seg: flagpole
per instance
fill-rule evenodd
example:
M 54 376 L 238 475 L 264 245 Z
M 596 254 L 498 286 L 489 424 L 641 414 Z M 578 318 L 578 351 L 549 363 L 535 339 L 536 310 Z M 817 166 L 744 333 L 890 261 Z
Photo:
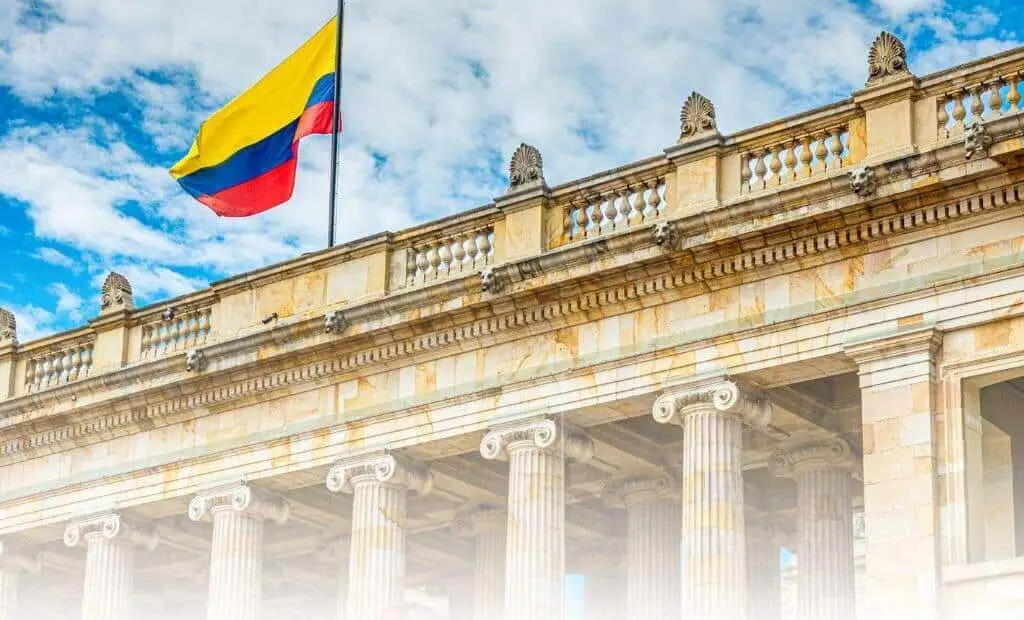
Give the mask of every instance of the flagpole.
M 328 230 L 328 247 L 334 247 L 335 241 L 336 203 L 338 184 L 339 146 L 342 74 L 342 52 L 344 17 L 344 0 L 338 0 L 338 11 L 337 15 L 338 21 L 336 39 L 335 84 L 333 106 L 331 155 L 331 169 Z

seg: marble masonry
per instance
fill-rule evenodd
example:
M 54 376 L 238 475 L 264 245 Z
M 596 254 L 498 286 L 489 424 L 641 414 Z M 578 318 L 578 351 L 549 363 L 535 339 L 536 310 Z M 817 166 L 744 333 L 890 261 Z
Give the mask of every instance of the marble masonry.
M 1024 618 L 1024 83 L 1024 47 L 926 76 L 915 76 L 899 39 L 883 32 L 866 54 L 865 85 L 841 102 L 725 136 L 711 100 L 695 92 L 682 103 L 679 138 L 650 158 L 551 188 L 538 150 L 524 143 L 511 157 L 508 192 L 483 207 L 400 232 L 387 232 L 215 283 L 204 291 L 137 308 L 128 279 L 113 272 L 97 294 L 97 316 L 79 328 L 36 341 L 18 342 L 17 317 L 0 308 L 0 619 L 158 620 L 560 620 L 581 607 L 584 620 L 919 620 Z

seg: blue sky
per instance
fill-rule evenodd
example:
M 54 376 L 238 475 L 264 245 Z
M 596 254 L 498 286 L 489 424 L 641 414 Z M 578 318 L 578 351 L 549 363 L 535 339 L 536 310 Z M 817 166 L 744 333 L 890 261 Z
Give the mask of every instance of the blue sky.
M 715 102 L 721 129 L 728 132 L 840 98 L 864 83 L 866 50 L 879 29 L 891 29 L 904 38 L 911 52 L 910 67 L 919 75 L 1020 44 L 1024 9 L 1016 0 L 973 2 L 930 0 L 732 0 L 632 0 L 521 0 L 513 5 L 495 0 L 450 0 L 443 2 L 349 0 L 346 28 L 340 234 L 342 240 L 409 225 L 488 202 L 503 191 L 505 158 L 522 139 L 542 149 L 549 183 L 555 184 L 659 152 L 677 137 L 679 107 L 691 89 L 700 90 Z M 0 0 L 0 305 L 16 312 L 22 342 L 82 323 L 97 313 L 99 284 L 111 268 L 128 275 L 141 305 L 186 292 L 235 273 L 292 257 L 325 244 L 328 138 L 313 138 L 303 144 L 297 193 L 290 203 L 256 218 L 222 221 L 183 194 L 165 172 L 187 149 L 200 121 L 287 55 L 331 15 L 335 0 L 184 0 L 150 3 L 115 0 Z

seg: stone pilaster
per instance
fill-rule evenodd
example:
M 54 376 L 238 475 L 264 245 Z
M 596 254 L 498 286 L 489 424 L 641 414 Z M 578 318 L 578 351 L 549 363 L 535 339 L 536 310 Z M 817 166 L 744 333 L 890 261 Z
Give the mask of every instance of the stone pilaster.
M 405 552 L 405 523 L 407 516 L 407 495 L 410 490 L 425 494 L 432 488 L 432 477 L 424 464 L 390 453 L 377 453 L 340 462 L 331 469 L 327 477 L 327 487 L 334 492 L 345 492 L 353 495 L 348 594 L 345 618 L 364 620 L 399 620 L 405 616 L 404 596 L 406 563 Z
M 472 619 L 477 620 L 488 620 L 501 617 L 504 606 L 504 586 L 507 520 L 505 510 L 497 507 L 482 506 L 457 514 L 452 530 L 460 536 L 472 537 L 475 541 L 475 561 L 472 593 L 473 605 Z
M 38 554 L 19 548 L 5 541 L 0 541 L 0 620 L 14 620 L 18 618 L 20 577 L 23 572 L 37 573 L 40 567 L 40 563 Z
M 562 620 L 564 611 L 565 545 L 565 475 L 566 459 L 587 460 L 593 455 L 593 445 L 589 438 L 576 428 L 546 417 L 492 430 L 483 437 L 480 450 L 484 459 L 507 459 L 509 463 L 508 516 L 505 585 L 505 619 Z
M 845 351 L 857 364 L 862 400 L 865 546 L 864 607 L 858 614 L 866 618 L 906 618 L 912 620 L 932 620 L 939 616 L 941 558 L 939 554 L 938 439 L 936 426 L 941 408 L 940 380 L 936 367 L 942 340 L 941 333 L 927 327 L 844 345 Z
M 606 488 L 606 502 L 623 506 L 627 512 L 626 561 L 626 600 L 624 617 L 628 620 L 677 620 L 680 616 L 680 544 L 681 524 L 679 487 L 676 479 L 666 473 L 658 476 L 637 476 L 614 482 Z
M 656 420 L 663 423 L 677 422 L 683 426 L 684 444 L 682 458 L 682 599 L 683 617 L 695 620 L 743 620 L 746 616 L 746 576 L 742 463 L 742 434 L 744 425 L 765 426 L 771 417 L 770 404 L 755 390 L 743 388 L 735 382 L 719 378 L 706 380 L 664 393 L 655 401 L 652 413 Z
M 781 563 L 779 535 L 777 525 L 765 518 L 757 519 L 747 518 L 745 525 L 747 574 L 747 620 L 779 620 L 781 604 Z
M 290 512 L 289 505 L 281 498 L 258 490 L 245 484 L 217 489 L 197 495 L 191 502 L 188 509 L 189 518 L 194 521 L 212 518 L 213 523 L 207 615 L 207 620 L 259 620 L 262 606 L 263 544 L 264 520 L 269 519 L 279 524 L 286 522 Z
M 838 439 L 808 444 L 775 453 L 773 461 L 776 475 L 791 476 L 797 483 L 797 555 L 799 563 L 797 574 L 797 620 L 852 620 L 855 616 L 855 581 L 853 544 L 852 471 L 856 466 L 856 460 L 847 444 Z
M 112 513 L 74 521 L 66 527 L 63 538 L 67 546 L 74 547 L 84 543 L 86 547 L 86 560 L 82 608 L 82 620 L 132 620 L 137 617 L 132 607 L 132 595 L 135 565 L 135 552 L 138 547 L 152 550 L 158 544 L 159 536 L 153 527 L 131 520 L 116 513 Z

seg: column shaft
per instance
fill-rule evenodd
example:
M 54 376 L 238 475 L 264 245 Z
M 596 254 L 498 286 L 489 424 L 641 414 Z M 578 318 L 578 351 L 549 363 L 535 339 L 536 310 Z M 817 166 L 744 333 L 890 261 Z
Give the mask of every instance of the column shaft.
M 131 608 L 131 597 L 133 585 L 135 549 L 130 542 L 107 538 L 98 533 L 92 533 L 85 536 L 87 545 L 82 614 L 83 620 L 133 620 L 135 616 Z
M 508 512 L 505 593 L 505 614 L 507 619 L 548 620 L 562 620 L 564 604 L 564 470 L 565 464 L 560 450 L 537 447 L 531 440 L 511 443 L 508 448 L 510 462 L 509 473 Z
M 631 505 L 627 503 L 627 595 L 626 616 L 629 620 L 677 620 L 680 615 L 680 505 L 677 499 L 666 498 L 655 501 L 642 501 Z
M 15 620 L 17 617 L 19 600 L 18 595 L 20 572 L 16 567 L 0 565 L 0 620 Z
M 747 523 L 746 531 L 747 594 L 747 620 L 779 620 L 781 601 L 781 569 L 780 546 L 772 526 Z
M 626 606 L 626 595 L 625 580 L 621 570 L 610 569 L 605 566 L 586 573 L 584 586 L 585 590 L 584 613 L 585 620 L 622 620 Z
M 492 527 L 480 531 L 476 538 L 475 549 L 475 569 L 473 594 L 474 608 L 473 620 L 493 620 L 501 618 L 504 606 L 504 593 L 505 583 L 504 579 L 506 550 L 506 531 L 504 527 Z
M 742 423 L 739 417 L 721 412 L 711 407 L 701 407 L 682 415 L 684 442 L 682 477 L 683 618 L 697 620 L 741 620 L 745 618 L 746 590 L 742 463 Z
M 262 607 L 262 551 L 264 523 L 262 517 L 237 511 L 228 505 L 213 509 L 213 531 L 210 568 L 210 577 L 207 616 L 208 620 L 254 620 L 259 618 Z
M 402 487 L 382 482 L 372 477 L 360 477 L 352 480 L 353 502 L 347 613 L 346 618 L 364 620 L 400 620 L 404 615 L 405 549 L 406 490 Z
M 852 620 L 855 616 L 855 573 L 853 541 L 852 480 L 848 469 L 828 468 L 797 471 L 795 476 L 798 490 L 798 525 L 797 618 L 801 620 Z

